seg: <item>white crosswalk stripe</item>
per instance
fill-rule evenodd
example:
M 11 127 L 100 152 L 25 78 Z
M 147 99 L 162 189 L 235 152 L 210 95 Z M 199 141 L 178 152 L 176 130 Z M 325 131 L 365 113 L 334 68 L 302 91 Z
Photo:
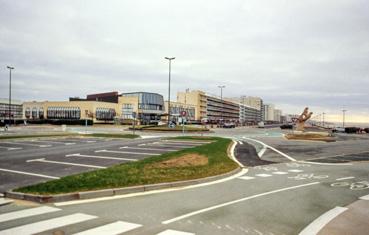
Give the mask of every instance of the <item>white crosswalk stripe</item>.
M 17 219 L 24 218 L 37 215 L 59 211 L 62 209 L 54 208 L 55 207 L 41 206 L 43 207 L 32 208 L 30 209 L 26 209 L 18 211 L 11 212 L 3 214 L 0 214 L 0 223 Z M 0 233 L 1 235 L 1 231 Z
M 185 232 L 174 230 L 168 229 L 170 230 L 166 230 L 157 234 L 158 235 L 196 235 L 193 233 Z
M 143 226 L 139 224 L 130 223 L 121 221 L 117 221 L 117 222 L 112 223 L 101 226 L 88 230 L 74 234 L 75 235 L 93 235 L 97 234 L 102 235 L 111 235 L 120 234 L 125 232 L 130 231 L 137 228 Z
M 60 217 L 46 220 L 34 223 L 24 225 L 16 227 L 1 231 L 0 232 L 1 235 L 7 235 L 22 234 L 22 235 L 39 233 L 42 232 L 53 229 L 59 228 L 65 226 L 79 223 L 97 218 L 97 216 L 94 216 L 81 213 L 76 213 L 74 214 Z
M 0 198 L 0 206 L 8 204 L 13 202 L 13 200 L 2 198 Z

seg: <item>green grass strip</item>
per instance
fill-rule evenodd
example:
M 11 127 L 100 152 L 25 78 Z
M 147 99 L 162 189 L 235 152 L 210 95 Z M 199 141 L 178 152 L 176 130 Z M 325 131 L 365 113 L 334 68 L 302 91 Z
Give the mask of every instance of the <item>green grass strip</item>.
M 231 141 L 230 139 L 220 138 L 215 137 L 210 139 L 212 143 L 199 146 L 144 159 L 140 161 L 121 164 L 110 167 L 106 169 L 99 170 L 63 177 L 63 178 L 20 188 L 15 190 L 18 192 L 47 195 L 104 189 L 143 185 L 195 179 L 223 174 L 231 171 L 237 168 L 237 164 L 228 157 L 227 151 Z M 186 154 L 198 154 L 208 157 L 208 164 L 199 166 L 173 167 L 169 168 L 155 167 L 160 162 L 180 157 Z M 204 140 L 200 137 L 198 138 L 190 138 L 193 140 Z

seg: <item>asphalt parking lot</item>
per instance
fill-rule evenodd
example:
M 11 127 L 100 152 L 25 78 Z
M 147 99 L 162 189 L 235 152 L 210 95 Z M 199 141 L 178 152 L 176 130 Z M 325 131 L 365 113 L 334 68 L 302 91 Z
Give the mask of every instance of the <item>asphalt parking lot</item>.
M 0 141 L 0 192 L 22 186 L 59 178 L 65 176 L 88 171 L 106 168 L 113 165 L 140 160 L 149 157 L 158 156 L 164 153 L 181 150 L 204 144 L 196 142 L 175 140 L 168 140 L 156 138 L 148 139 L 137 139 L 133 140 L 129 139 L 95 138 L 74 138 L 56 137 L 54 138 L 37 138 L 17 140 L 6 140 Z

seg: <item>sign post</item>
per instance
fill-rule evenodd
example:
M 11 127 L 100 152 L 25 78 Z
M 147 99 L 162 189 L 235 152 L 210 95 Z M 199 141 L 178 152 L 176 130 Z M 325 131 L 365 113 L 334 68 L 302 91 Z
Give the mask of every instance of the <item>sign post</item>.
M 185 131 L 185 125 L 184 120 L 186 116 L 187 112 L 186 114 L 186 111 L 181 111 L 181 113 L 179 114 L 181 114 L 182 128 L 182 132 L 184 135 Z
M 133 135 L 135 135 L 135 122 L 136 116 L 136 112 L 132 112 L 133 122 Z

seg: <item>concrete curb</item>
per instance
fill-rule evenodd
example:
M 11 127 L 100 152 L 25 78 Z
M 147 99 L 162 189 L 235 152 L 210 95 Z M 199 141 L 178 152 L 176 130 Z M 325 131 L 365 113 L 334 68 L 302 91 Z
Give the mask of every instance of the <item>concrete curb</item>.
M 182 187 L 204 183 L 205 183 L 225 178 L 238 173 L 243 169 L 239 167 L 234 170 L 230 172 L 220 175 L 214 176 L 198 179 L 165 183 L 137 186 L 121 188 L 106 189 L 93 191 L 89 191 L 73 193 L 52 195 L 39 195 L 31 194 L 9 191 L 5 192 L 4 196 L 8 198 L 31 201 L 41 203 L 52 203 L 84 199 L 89 199 L 101 197 L 129 194 L 149 191 L 172 188 L 177 187 Z

